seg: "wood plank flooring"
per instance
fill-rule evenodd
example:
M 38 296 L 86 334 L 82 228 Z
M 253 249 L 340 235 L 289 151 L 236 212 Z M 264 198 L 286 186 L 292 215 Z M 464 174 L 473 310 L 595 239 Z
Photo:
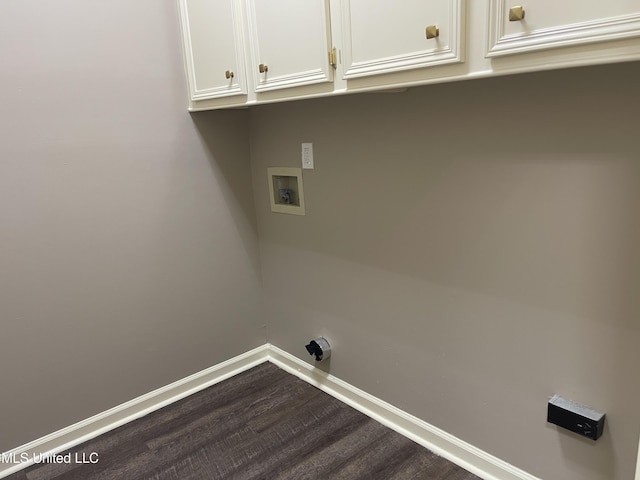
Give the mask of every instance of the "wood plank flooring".
M 402 480 L 406 479 L 477 480 L 476 476 L 427 450 L 305 382 L 269 363 L 265 363 L 85 443 L 71 450 L 72 459 L 100 459 L 94 464 L 39 463 L 8 477 L 9 480 L 159 480 L 248 479 L 282 480 L 297 479 Z

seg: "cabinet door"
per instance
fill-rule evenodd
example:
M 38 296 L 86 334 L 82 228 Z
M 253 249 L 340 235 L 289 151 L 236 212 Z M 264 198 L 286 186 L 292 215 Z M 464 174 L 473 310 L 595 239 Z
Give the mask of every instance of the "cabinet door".
M 187 75 L 192 101 L 216 98 L 247 93 L 243 42 L 242 35 L 242 15 L 240 2 L 233 0 L 180 0 L 180 8 Z
M 354 78 L 463 61 L 463 48 L 465 0 L 404 0 L 398 3 L 386 0 L 343 0 L 342 9 L 344 44 L 343 54 L 345 62 L 345 79 Z
M 487 57 L 491 57 L 586 43 L 629 38 L 640 35 L 640 0 L 613 0 L 584 2 L 584 0 L 519 0 L 510 3 L 505 0 L 490 0 L 490 22 Z
M 328 5 L 326 0 L 247 0 L 249 34 L 252 56 L 252 69 L 255 80 L 255 91 L 258 92 L 333 81 L 333 72 L 329 62 L 330 40 Z

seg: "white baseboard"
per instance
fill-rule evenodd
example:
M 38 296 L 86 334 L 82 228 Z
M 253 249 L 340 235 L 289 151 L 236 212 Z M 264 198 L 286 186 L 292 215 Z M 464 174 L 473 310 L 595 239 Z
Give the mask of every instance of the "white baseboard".
M 94 416 L 5 453 L 4 457 L 26 458 L 32 460 L 19 463 L 0 463 L 0 479 L 25 468 L 32 464 L 35 457 L 61 453 L 89 440 L 195 393 L 264 362 L 269 361 L 403 435 L 445 458 L 486 480 L 541 480 L 415 417 L 325 372 L 270 344 L 266 344 L 250 351 Z
M 486 480 L 541 480 L 447 433 L 442 430 L 383 401 L 313 366 L 270 344 L 268 355 L 271 362 L 288 372 L 304 380 L 379 422 L 465 469 Z
M 640 440 L 638 440 L 638 459 L 636 463 L 636 480 L 640 480 Z
M 58 454 L 134 420 L 166 406 L 253 367 L 268 360 L 269 345 L 265 344 L 238 356 L 151 392 L 41 438 L 2 454 L 5 458 L 27 459 L 17 463 L 0 463 L 0 479 L 25 468 L 34 463 L 34 458 Z

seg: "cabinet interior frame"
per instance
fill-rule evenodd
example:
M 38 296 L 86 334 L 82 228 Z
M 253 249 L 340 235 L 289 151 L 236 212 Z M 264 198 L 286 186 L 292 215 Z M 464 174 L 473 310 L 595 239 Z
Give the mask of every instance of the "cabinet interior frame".
M 622 40 L 640 36 L 640 11 L 636 13 L 540 29 L 529 32 L 509 35 L 505 34 L 505 21 L 507 17 L 509 4 L 504 0 L 490 0 L 489 4 L 490 8 L 486 57 L 488 58 L 568 46 L 607 41 Z

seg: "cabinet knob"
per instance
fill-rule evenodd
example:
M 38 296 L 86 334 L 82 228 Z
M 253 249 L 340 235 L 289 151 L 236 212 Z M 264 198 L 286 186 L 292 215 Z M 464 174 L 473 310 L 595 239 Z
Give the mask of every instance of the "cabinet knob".
M 225 78 L 228 79 L 234 78 L 234 72 L 227 70 L 225 73 Z
M 259 64 L 259 71 L 260 73 L 264 73 L 268 72 L 268 66 L 264 64 Z
M 509 9 L 509 21 L 514 22 L 523 20 L 525 17 L 525 11 L 523 7 L 521 6 L 515 6 Z
M 429 39 L 439 37 L 439 28 L 435 25 L 430 25 L 426 27 L 426 38 Z

